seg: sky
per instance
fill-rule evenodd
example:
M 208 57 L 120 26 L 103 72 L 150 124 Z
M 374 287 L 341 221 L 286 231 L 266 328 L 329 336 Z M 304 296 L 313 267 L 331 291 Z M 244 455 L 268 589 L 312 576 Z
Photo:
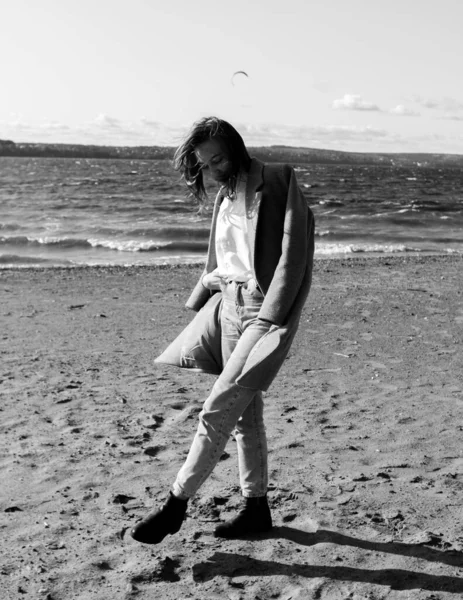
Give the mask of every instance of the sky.
M 438 152 L 463 154 L 463 34 L 463 1 L 455 0 L 228 0 L 4 0 L 0 12 L 0 138 L 14 141 L 124 145 L 177 145 L 195 120 L 214 114 L 234 124 L 249 146 L 278 144 L 363 152 Z

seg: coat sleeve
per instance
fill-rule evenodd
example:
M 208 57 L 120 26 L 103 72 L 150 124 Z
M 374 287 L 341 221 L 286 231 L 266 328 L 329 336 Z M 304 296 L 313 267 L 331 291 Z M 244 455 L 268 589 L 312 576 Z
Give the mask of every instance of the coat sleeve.
M 312 271 L 314 246 L 314 231 L 313 216 L 308 206 L 305 198 L 298 185 L 295 172 L 292 168 L 288 167 L 290 172 L 281 248 L 282 252 L 259 314 L 259 317 L 280 326 L 284 324 L 287 319 L 308 270 Z
M 208 272 L 204 269 L 197 283 L 193 289 L 185 305 L 187 309 L 188 308 L 193 310 L 197 312 L 202 308 L 211 297 L 212 293 L 209 289 L 205 288 L 202 282 L 203 277 Z
M 213 292 L 208 289 L 202 284 L 202 280 L 205 275 L 213 271 L 217 266 L 217 261 L 215 249 L 215 238 L 216 226 L 220 205 L 223 199 L 223 195 L 220 189 L 215 200 L 210 232 L 209 243 L 206 264 L 199 280 L 193 290 L 185 305 L 188 308 L 197 312 L 202 308 L 215 292 Z

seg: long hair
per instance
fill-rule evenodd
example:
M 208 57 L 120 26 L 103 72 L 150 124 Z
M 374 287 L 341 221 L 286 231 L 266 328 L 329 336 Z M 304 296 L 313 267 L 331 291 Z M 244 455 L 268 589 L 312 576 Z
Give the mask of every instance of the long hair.
M 232 125 L 225 121 L 216 117 L 207 117 L 195 122 L 184 141 L 176 150 L 173 161 L 174 168 L 180 172 L 191 194 L 202 204 L 207 198 L 202 170 L 194 150 L 202 143 L 213 138 L 219 139 L 223 142 L 232 165 L 234 176 L 241 168 L 248 170 L 251 160 L 243 140 L 241 136 Z

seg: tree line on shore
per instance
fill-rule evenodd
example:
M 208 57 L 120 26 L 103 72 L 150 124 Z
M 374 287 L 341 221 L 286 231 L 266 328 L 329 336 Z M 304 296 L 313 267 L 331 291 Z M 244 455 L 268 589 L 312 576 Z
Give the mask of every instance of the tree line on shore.
M 463 155 L 427 153 L 367 153 L 285 146 L 250 147 L 251 154 L 267 162 L 285 162 L 293 164 L 303 163 L 322 164 L 365 164 L 407 166 L 430 166 L 463 167 Z M 10 140 L 0 140 L 0 157 L 32 157 L 55 158 L 74 158 L 152 160 L 172 160 L 176 148 L 159 146 L 116 146 L 40 143 L 16 143 Z

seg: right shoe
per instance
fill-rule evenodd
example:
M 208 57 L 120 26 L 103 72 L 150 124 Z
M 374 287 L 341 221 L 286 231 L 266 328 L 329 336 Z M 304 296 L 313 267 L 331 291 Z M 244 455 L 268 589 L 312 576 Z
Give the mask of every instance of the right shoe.
M 185 517 L 188 501 L 176 497 L 170 492 L 165 504 L 158 510 L 149 514 L 132 529 L 130 533 L 133 539 L 139 542 L 147 544 L 158 544 L 169 534 L 177 533 L 180 529 Z
M 214 532 L 215 537 L 230 539 L 234 539 L 244 537 L 251 534 L 262 533 L 270 531 L 273 525 L 271 515 L 266 496 L 261 497 L 250 497 L 244 498 L 244 503 L 243 507 L 235 517 L 217 526 Z

